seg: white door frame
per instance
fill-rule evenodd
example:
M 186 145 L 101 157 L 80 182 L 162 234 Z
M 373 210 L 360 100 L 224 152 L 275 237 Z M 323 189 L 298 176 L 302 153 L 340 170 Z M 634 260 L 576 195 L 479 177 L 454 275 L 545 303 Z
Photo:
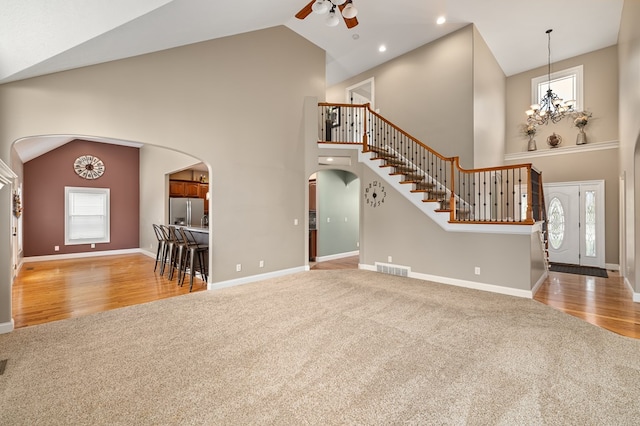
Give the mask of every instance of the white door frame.
M 370 108 L 375 111 L 375 86 L 374 77 L 370 78 L 355 84 L 346 88 L 346 103 L 351 104 L 352 94 L 356 94 L 369 100 Z
M 578 230 L 578 253 L 574 253 L 578 258 L 577 264 L 585 266 L 592 266 L 601 268 L 605 268 L 605 189 L 604 180 L 596 180 L 592 181 L 584 181 L 568 182 L 548 183 L 544 184 L 545 198 L 545 202 L 547 210 L 551 201 L 550 195 L 556 190 L 567 189 L 570 187 L 576 187 L 579 192 L 578 206 L 569 206 L 569 208 L 577 208 L 578 212 L 574 212 L 573 216 L 575 219 L 577 213 L 578 220 L 578 224 L 567 224 Z M 596 198 L 596 239 L 595 256 L 586 256 L 586 239 L 585 226 L 586 220 L 585 195 L 587 191 L 594 191 Z M 553 263 L 552 250 L 550 247 L 550 259 Z M 571 256 L 571 252 L 566 255 Z

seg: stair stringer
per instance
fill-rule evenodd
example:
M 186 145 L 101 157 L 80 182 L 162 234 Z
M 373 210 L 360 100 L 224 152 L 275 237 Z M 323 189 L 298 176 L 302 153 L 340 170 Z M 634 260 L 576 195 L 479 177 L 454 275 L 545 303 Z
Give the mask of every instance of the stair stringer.
M 538 223 L 532 225 L 484 224 L 473 224 L 454 222 L 456 223 L 449 222 L 450 212 L 437 211 L 440 207 L 439 202 L 424 202 L 422 193 L 411 193 L 408 185 L 399 183 L 403 180 L 402 175 L 389 175 L 386 171 L 387 169 L 379 166 L 384 165 L 384 159 L 373 159 L 376 153 L 358 151 L 358 161 L 365 165 L 427 216 L 436 223 L 443 229 L 449 232 L 495 233 L 529 235 L 539 230 L 541 225 Z

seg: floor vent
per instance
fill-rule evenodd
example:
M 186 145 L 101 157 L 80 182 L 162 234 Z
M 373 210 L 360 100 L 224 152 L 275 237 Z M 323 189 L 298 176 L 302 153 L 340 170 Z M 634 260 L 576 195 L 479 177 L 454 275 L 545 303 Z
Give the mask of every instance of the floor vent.
M 379 263 L 376 262 L 376 271 L 387 274 L 400 276 L 407 277 L 411 269 L 408 267 L 396 265 Z
M 4 360 L 0 360 L 0 375 L 3 375 L 5 371 L 6 365 L 8 360 L 6 359 Z

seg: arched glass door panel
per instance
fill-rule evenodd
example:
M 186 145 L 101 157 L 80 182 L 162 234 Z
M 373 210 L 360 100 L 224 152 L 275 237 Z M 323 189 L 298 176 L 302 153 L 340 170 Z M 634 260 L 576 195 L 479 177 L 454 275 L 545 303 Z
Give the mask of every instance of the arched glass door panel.
M 550 201 L 548 215 L 548 224 L 549 242 L 553 249 L 559 249 L 564 240 L 565 234 L 565 213 L 560 200 L 555 197 Z

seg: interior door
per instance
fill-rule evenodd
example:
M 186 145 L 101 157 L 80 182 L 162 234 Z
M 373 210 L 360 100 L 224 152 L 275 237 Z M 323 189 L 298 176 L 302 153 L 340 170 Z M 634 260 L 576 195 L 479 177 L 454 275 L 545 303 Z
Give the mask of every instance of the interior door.
M 552 263 L 562 263 L 605 268 L 605 235 L 604 224 L 605 220 L 604 209 L 605 196 L 604 191 L 604 181 L 590 181 L 584 182 L 545 184 L 545 200 L 547 209 L 549 248 L 549 258 Z

